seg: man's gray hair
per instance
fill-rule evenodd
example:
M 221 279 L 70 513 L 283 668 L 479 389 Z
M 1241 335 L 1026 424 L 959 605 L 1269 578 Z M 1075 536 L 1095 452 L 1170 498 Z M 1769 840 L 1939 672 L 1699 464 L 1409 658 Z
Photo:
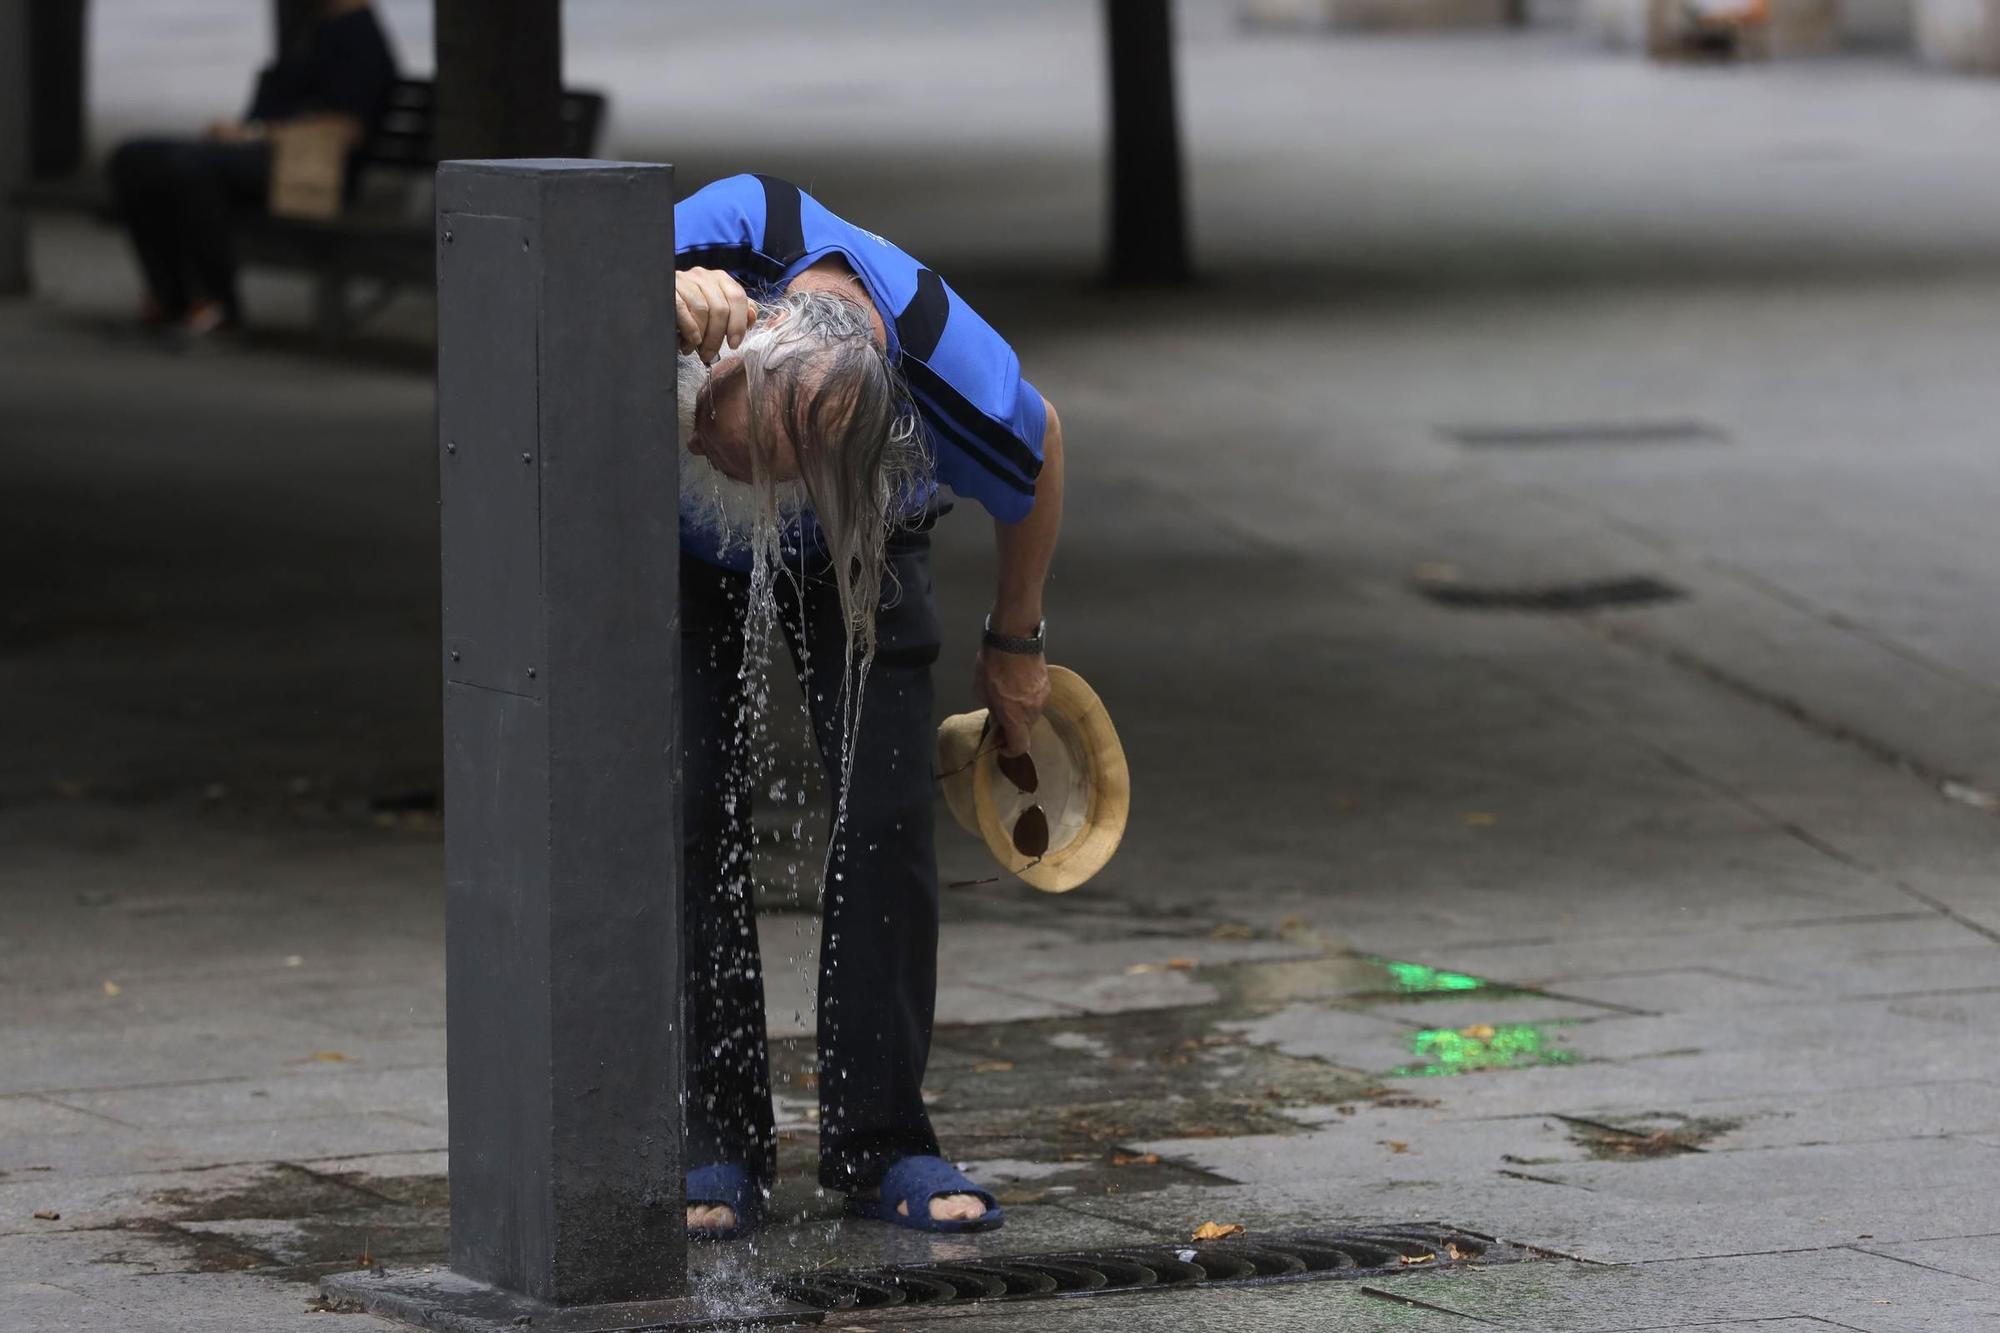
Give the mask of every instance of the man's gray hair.
M 875 344 L 870 315 L 858 302 L 822 292 L 795 291 L 761 302 L 757 332 L 743 346 L 754 467 L 767 468 L 775 443 L 765 435 L 773 422 L 785 422 L 794 443 L 803 487 L 823 539 L 847 628 L 850 656 L 873 657 L 889 535 L 930 476 L 931 466 L 905 386 L 883 350 Z

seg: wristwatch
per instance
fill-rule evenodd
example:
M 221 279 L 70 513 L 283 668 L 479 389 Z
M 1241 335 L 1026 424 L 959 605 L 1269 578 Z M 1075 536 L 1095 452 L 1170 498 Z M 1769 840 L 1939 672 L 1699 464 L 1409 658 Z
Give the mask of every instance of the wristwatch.
M 1046 619 L 1039 622 L 1032 638 L 1002 635 L 992 629 L 990 612 L 985 620 L 982 641 L 985 646 L 1001 652 L 1022 655 L 1040 656 L 1045 654 L 1045 639 Z

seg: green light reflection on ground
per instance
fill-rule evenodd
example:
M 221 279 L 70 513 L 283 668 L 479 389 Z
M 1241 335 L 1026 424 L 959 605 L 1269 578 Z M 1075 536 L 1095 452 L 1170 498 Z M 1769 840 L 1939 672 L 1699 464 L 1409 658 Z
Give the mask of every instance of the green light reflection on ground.
M 1466 974 L 1447 971 L 1412 962 L 1384 959 L 1379 959 L 1380 964 L 1387 970 L 1397 992 L 1407 994 L 1425 994 L 1443 992 L 1461 992 L 1488 988 L 1492 984 L 1484 979 Z
M 1422 1077 L 1445 1076 L 1483 1070 L 1576 1064 L 1578 1056 L 1555 1046 L 1544 1025 L 1526 1024 L 1479 1025 L 1460 1029 L 1427 1029 L 1410 1034 L 1410 1050 L 1422 1063 L 1401 1066 L 1387 1072 L 1390 1077 Z

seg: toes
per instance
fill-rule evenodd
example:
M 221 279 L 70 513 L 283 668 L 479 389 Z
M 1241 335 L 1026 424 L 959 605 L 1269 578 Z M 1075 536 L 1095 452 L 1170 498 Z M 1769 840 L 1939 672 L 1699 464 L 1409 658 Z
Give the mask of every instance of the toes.
M 976 1196 L 965 1194 L 955 1194 L 932 1198 L 930 1205 L 932 1220 L 945 1221 L 971 1221 L 982 1217 L 987 1210 L 984 1202 Z
M 736 1222 L 734 1210 L 726 1206 L 699 1206 L 687 1208 L 686 1223 L 688 1227 L 699 1230 L 724 1231 L 734 1226 Z

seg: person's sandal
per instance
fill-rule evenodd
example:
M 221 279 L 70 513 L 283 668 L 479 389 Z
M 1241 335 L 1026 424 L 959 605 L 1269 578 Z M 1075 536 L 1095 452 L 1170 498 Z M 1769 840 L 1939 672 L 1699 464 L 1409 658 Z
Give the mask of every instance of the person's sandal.
M 731 1162 L 695 1168 L 688 1173 L 685 1194 L 686 1206 L 728 1207 L 735 1212 L 736 1224 L 726 1228 L 688 1226 L 685 1233 L 690 1241 L 729 1241 L 737 1239 L 755 1229 L 758 1224 L 763 1193 L 743 1166 Z
M 904 1157 L 893 1164 L 882 1177 L 879 1198 L 848 1197 L 845 1207 L 847 1214 L 919 1231 L 946 1233 L 980 1232 L 995 1229 L 1004 1224 L 1005 1214 L 992 1194 L 982 1189 L 946 1161 L 933 1155 Z M 961 1194 L 980 1198 L 988 1211 L 974 1219 L 937 1220 L 931 1217 L 929 1204 L 937 1197 Z

